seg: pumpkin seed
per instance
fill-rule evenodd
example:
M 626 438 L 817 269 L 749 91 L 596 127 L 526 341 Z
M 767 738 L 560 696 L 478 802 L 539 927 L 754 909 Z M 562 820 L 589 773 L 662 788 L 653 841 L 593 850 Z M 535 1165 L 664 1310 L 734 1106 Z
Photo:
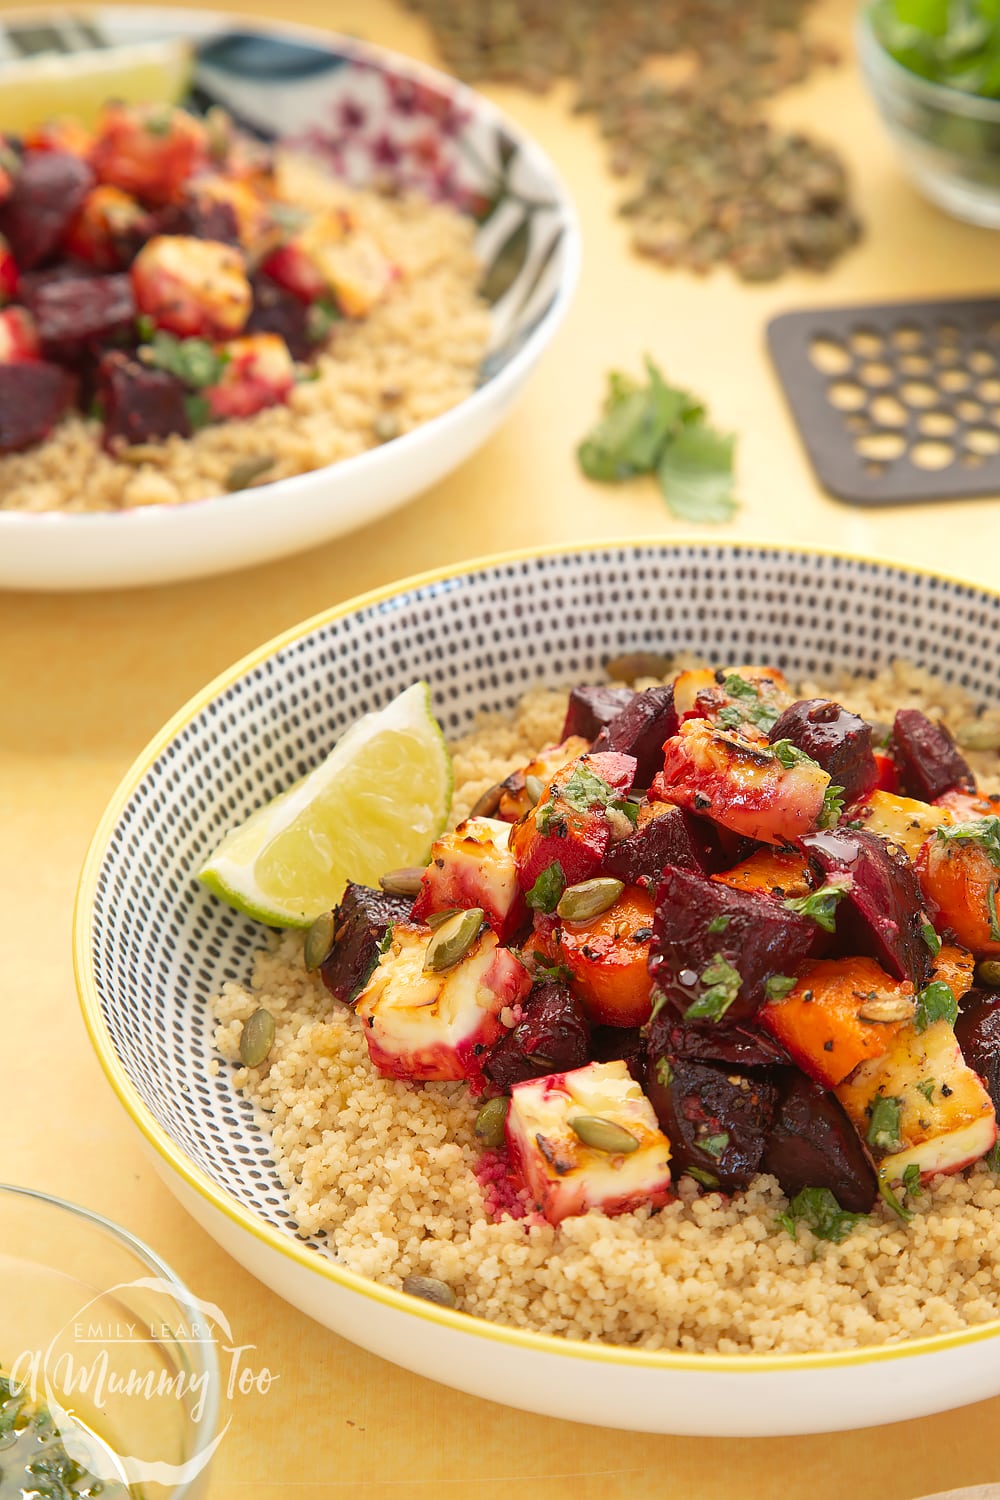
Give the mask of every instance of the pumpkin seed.
M 984 719 L 969 719 L 956 727 L 955 736 L 958 743 L 965 750 L 994 752 L 1000 749 L 1000 723 L 996 718 Z
M 335 921 L 333 910 L 320 914 L 307 931 L 304 944 L 304 959 L 306 968 L 311 972 L 318 970 L 330 955 L 334 945 Z
M 482 1107 L 477 1114 L 474 1126 L 474 1133 L 484 1146 L 488 1148 L 497 1149 L 503 1145 L 505 1133 L 504 1129 L 510 1101 L 505 1095 L 489 1099 Z
M 424 919 L 426 924 L 432 931 L 436 930 L 445 922 L 451 919 L 462 908 L 449 908 L 438 912 L 431 913 Z
M 262 454 L 239 461 L 230 468 L 225 480 L 225 487 L 228 492 L 236 492 L 246 488 L 275 465 L 276 460 L 273 455 Z
M 269 1053 L 275 1037 L 275 1025 L 274 1018 L 268 1010 L 262 1007 L 255 1010 L 244 1024 L 241 1034 L 239 1049 L 241 1062 L 248 1067 L 258 1067 L 265 1061 Z
M 605 671 L 612 680 L 630 683 L 636 679 L 645 677 L 666 678 L 671 674 L 672 664 L 668 657 L 650 652 L 632 652 L 613 658 L 606 663 Z
M 436 1278 L 419 1275 L 409 1275 L 402 1281 L 402 1290 L 406 1293 L 446 1308 L 454 1308 L 457 1304 L 456 1294 L 451 1286 Z
M 596 877 L 567 888 L 560 898 L 556 908 L 557 915 L 568 921 L 587 921 L 610 909 L 618 900 L 624 889 L 624 882 L 610 877 Z
M 404 896 L 415 896 L 419 893 L 424 872 L 423 868 L 417 867 L 404 867 L 386 873 L 379 877 L 380 886 L 388 894 Z
M 638 1149 L 640 1143 L 634 1135 L 623 1127 L 614 1122 L 604 1118 L 581 1115 L 567 1121 L 570 1127 L 584 1145 L 609 1154 L 629 1154 Z
M 531 806 L 535 806 L 542 796 L 544 789 L 544 784 L 540 778 L 532 774 L 525 776 L 525 790 L 530 801 Z
M 477 800 L 471 809 L 470 817 L 493 817 L 498 810 L 504 789 L 503 783 L 496 783 L 485 791 Z
M 904 995 L 893 996 L 889 995 L 868 999 L 859 1007 L 858 1016 L 862 1020 L 887 1024 L 911 1019 L 915 1012 L 915 1003 L 912 997 Z
M 992 959 L 983 959 L 976 964 L 975 975 L 977 980 L 986 987 L 992 989 L 1000 989 L 1000 960 Z
M 425 972 L 440 973 L 454 967 L 468 952 L 478 936 L 484 917 L 483 909 L 473 908 L 454 913 L 435 931 L 427 947 L 424 963 Z

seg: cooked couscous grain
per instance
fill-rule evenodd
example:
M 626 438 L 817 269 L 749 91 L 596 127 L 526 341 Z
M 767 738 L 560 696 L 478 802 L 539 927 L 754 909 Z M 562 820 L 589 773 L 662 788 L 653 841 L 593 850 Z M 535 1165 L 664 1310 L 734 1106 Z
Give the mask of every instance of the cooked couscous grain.
M 352 1270 L 398 1288 L 408 1275 L 434 1276 L 454 1288 L 460 1308 L 489 1320 L 551 1334 L 660 1349 L 729 1353 L 837 1350 L 954 1330 L 1000 1316 L 1000 1180 L 984 1167 L 936 1181 L 924 1194 L 909 1226 L 879 1207 L 839 1245 L 819 1240 L 801 1224 L 795 1241 L 774 1222 L 787 1203 L 772 1177 L 763 1176 L 734 1198 L 699 1193 L 690 1178 L 679 1178 L 677 1201 L 655 1214 L 643 1209 L 611 1219 L 595 1211 L 553 1227 L 536 1217 L 489 1219 L 476 1169 L 482 1151 L 472 1132 L 477 1106 L 463 1083 L 406 1084 L 381 1077 L 372 1068 L 360 1025 L 349 1008 L 336 1003 L 302 964 L 300 934 L 276 936 L 257 954 L 250 986 L 229 984 L 215 1002 L 218 1049 L 229 1062 L 238 1063 L 241 1023 L 262 1003 L 276 1019 L 276 1039 L 265 1068 L 236 1070 L 234 1084 L 253 1100 L 269 1133 L 290 1208 L 303 1235 L 325 1230 L 338 1259 Z M 540 689 L 528 693 L 510 720 L 493 719 L 454 745 L 455 816 L 462 817 L 485 789 L 559 736 L 566 694 Z M 873 679 L 850 679 L 829 686 L 847 706 L 889 722 L 897 705 L 915 705 L 955 723 L 970 713 L 964 695 L 898 662 Z M 998 789 L 996 755 L 973 756 L 984 790 Z

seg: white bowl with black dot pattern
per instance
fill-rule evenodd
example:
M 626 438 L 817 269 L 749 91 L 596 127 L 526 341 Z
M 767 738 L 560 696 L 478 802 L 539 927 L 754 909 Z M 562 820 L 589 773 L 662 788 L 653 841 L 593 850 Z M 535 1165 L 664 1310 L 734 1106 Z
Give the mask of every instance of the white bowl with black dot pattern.
M 1000 596 L 955 581 L 861 559 L 759 546 L 627 542 L 489 560 L 399 584 L 338 607 L 265 645 L 208 686 L 165 727 L 131 769 L 105 813 L 81 876 L 75 934 L 77 976 L 86 1023 L 109 1080 L 152 1147 L 167 1182 L 206 1229 L 258 1278 L 319 1321 L 385 1358 L 472 1393 L 555 1416 L 643 1430 L 691 1434 L 776 1435 L 864 1426 L 914 1417 L 1000 1394 L 1000 1321 L 892 1346 L 829 1355 L 702 1357 L 571 1342 L 505 1328 L 409 1298 L 342 1269 L 324 1238 L 298 1238 L 267 1145 L 225 1064 L 216 1069 L 207 999 L 227 978 L 245 980 L 262 931 L 208 894 L 193 873 L 226 830 L 316 764 L 357 715 L 383 705 L 415 679 L 427 678 L 446 734 L 468 730 L 479 710 L 509 709 L 528 686 L 600 678 L 605 660 L 631 648 L 694 650 L 716 660 L 764 659 L 796 676 L 871 671 L 903 655 L 989 702 L 1000 702 Z
M 5 64 L 22 57 L 179 38 L 191 44 L 194 66 L 185 105 L 199 114 L 221 104 L 247 132 L 268 141 L 281 137 L 320 155 L 337 175 L 361 188 L 375 182 L 451 203 L 476 221 L 475 248 L 482 271 L 480 290 L 490 309 L 490 333 L 473 392 L 455 406 L 402 436 L 312 472 L 181 505 L 151 505 L 120 512 L 28 512 L 0 509 L 0 587 L 20 589 L 90 589 L 155 584 L 229 571 L 294 553 L 371 522 L 441 480 L 477 449 L 500 424 L 560 323 L 575 289 L 580 263 L 580 237 L 575 208 L 551 162 L 531 138 L 489 101 L 441 72 L 354 38 L 239 16 L 131 5 L 50 12 L 35 9 L 0 15 L 0 92 Z

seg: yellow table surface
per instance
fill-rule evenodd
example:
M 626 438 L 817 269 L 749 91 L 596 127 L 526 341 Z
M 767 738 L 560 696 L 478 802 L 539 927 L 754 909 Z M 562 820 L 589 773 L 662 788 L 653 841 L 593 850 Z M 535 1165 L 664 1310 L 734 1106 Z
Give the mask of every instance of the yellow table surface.
M 1000 1401 L 881 1430 L 779 1441 L 694 1440 L 620 1433 L 529 1416 L 429 1383 L 356 1349 L 286 1305 L 233 1262 L 185 1215 L 161 1181 L 93 1058 L 78 1012 L 70 963 L 71 910 L 78 869 L 102 807 L 125 769 L 159 725 L 213 674 L 259 642 L 321 608 L 402 575 L 494 549 L 620 535 L 681 535 L 650 484 L 610 490 L 584 482 L 571 459 L 573 446 L 595 413 L 608 366 L 636 367 L 649 349 L 671 375 L 707 397 L 718 423 L 739 433 L 740 488 L 746 503 L 735 526 L 707 534 L 820 543 L 997 583 L 1000 505 L 982 501 L 866 513 L 821 495 L 799 446 L 763 350 L 764 321 L 775 311 L 830 302 L 989 291 L 996 283 L 997 237 L 953 222 L 920 200 L 902 178 L 854 67 L 849 64 L 782 98 L 779 114 L 839 141 L 852 169 L 867 238 L 827 276 L 793 276 L 766 287 L 745 287 L 722 271 L 704 280 L 663 272 L 630 256 L 594 128 L 564 110 L 566 95 L 537 98 L 506 87 L 487 91 L 536 137 L 557 163 L 580 209 L 585 246 L 583 280 L 566 323 L 503 430 L 447 481 L 382 523 L 303 556 L 213 581 L 93 596 L 0 596 L 0 1002 L 4 1026 L 0 1062 L 4 1146 L 0 1177 L 72 1197 L 118 1220 L 149 1240 L 200 1295 L 224 1306 L 237 1337 L 280 1377 L 269 1393 L 239 1399 L 211 1477 L 210 1500 L 261 1496 L 527 1500 L 528 1496 L 715 1500 L 720 1497 L 838 1500 L 845 1488 L 858 1500 L 909 1500 L 928 1492 L 1000 1478 L 996 1439 Z M 425 59 L 435 56 L 422 23 L 383 0 L 243 0 L 242 9 L 352 31 Z M 817 27 L 849 49 L 850 4 L 829 0 L 816 10 Z

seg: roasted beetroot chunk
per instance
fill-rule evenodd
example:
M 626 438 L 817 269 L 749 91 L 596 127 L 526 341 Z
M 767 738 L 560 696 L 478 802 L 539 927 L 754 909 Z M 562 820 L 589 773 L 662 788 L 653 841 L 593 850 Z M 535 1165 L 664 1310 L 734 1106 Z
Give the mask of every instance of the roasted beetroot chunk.
M 600 731 L 614 720 L 636 695 L 631 688 L 606 684 L 575 686 L 570 692 L 566 717 L 560 738 L 564 740 L 575 735 L 593 741 Z
M 157 235 L 182 235 L 239 246 L 240 239 L 236 215 L 231 204 L 195 195 L 165 206 L 152 217 L 147 238 Z
M 787 1065 L 790 1061 L 786 1052 L 774 1039 L 748 1026 L 705 1023 L 679 1023 L 674 1014 L 665 1008 L 652 1021 L 648 1029 L 651 1047 L 658 1048 L 660 1052 L 694 1061 L 703 1061 L 745 1069 L 756 1069 Z
M 628 755 L 610 753 L 584 755 L 556 774 L 543 798 L 514 827 L 510 840 L 520 883 L 530 906 L 551 912 L 562 889 L 596 875 L 610 846 L 611 829 L 605 812 L 610 800 L 626 799 L 634 781 L 635 760 Z M 542 904 L 534 887 L 541 876 L 558 864 L 558 882 L 552 893 L 556 899 Z
M 650 1040 L 647 1045 L 645 1091 L 671 1144 L 671 1168 L 675 1177 L 693 1167 L 706 1187 L 716 1184 L 727 1193 L 746 1188 L 758 1172 L 777 1104 L 777 1087 L 764 1076 L 738 1072 L 659 1051 Z
M 104 445 L 112 452 L 116 447 L 161 440 L 175 433 L 183 437 L 191 436 L 191 426 L 185 402 L 186 392 L 180 381 L 167 372 L 151 369 L 124 352 L 112 351 L 102 357 L 97 372 L 97 394 L 103 408 L 105 422 Z
M 408 921 L 412 903 L 408 898 L 390 894 L 349 882 L 334 915 L 334 947 L 320 971 L 324 984 L 334 997 L 346 1003 L 352 1003 L 365 985 L 375 966 L 386 932 L 394 923 Z
M 665 741 L 677 732 L 678 719 L 674 706 L 672 685 L 651 688 L 636 694 L 615 718 L 600 731 L 593 745 L 594 752 L 610 750 L 633 756 L 637 762 L 635 786 L 646 789 L 663 765 L 663 746 Z
M 271 333 L 283 338 L 294 360 L 306 362 L 316 351 L 315 343 L 310 337 L 308 324 L 309 316 L 307 306 L 267 276 L 257 274 L 251 278 L 254 302 L 245 328 L 246 334 Z
M 827 771 L 833 783 L 843 788 L 844 803 L 848 804 L 867 794 L 876 784 L 878 773 L 872 750 L 872 730 L 870 724 L 836 703 L 825 699 L 799 700 L 784 711 L 769 731 L 771 744 L 787 739 Z
M 59 366 L 38 360 L 13 364 L 0 364 L 0 454 L 21 450 L 45 438 L 73 403 L 76 389 L 75 379 Z
M 784 1193 L 791 1199 L 804 1188 L 826 1188 L 834 1195 L 842 1209 L 857 1213 L 868 1213 L 877 1198 L 877 1176 L 854 1127 L 834 1095 L 823 1090 L 797 1070 L 788 1069 L 779 1082 L 779 1100 L 773 1126 L 765 1147 L 760 1169 L 776 1177 Z
M 901 790 L 907 796 L 930 802 L 952 788 L 975 792 L 975 777 L 944 725 L 934 723 L 917 709 L 901 709 L 896 714 L 893 727 L 892 748 Z
M 130 332 L 137 313 L 128 274 L 40 277 L 24 288 L 22 299 L 35 319 L 38 333 L 45 353 L 67 362 L 81 355 L 88 344 L 107 342 Z
M 669 865 L 705 873 L 721 868 L 720 850 L 711 825 L 676 807 L 670 806 L 658 816 L 651 818 L 629 836 L 612 846 L 602 866 L 602 873 L 621 880 L 627 885 L 642 885 L 654 893 L 664 869 Z
M 653 982 L 675 1012 L 692 1021 L 718 1022 L 724 1015 L 728 1024 L 751 1017 L 765 1000 L 765 982 L 775 974 L 792 975 L 798 965 L 813 953 L 823 935 L 815 922 L 788 910 L 766 895 L 733 889 L 688 870 L 672 867 L 665 870 L 657 891 L 650 965 Z M 732 974 L 715 976 L 720 963 L 736 973 L 738 986 Z
M 571 1071 L 589 1062 L 590 1026 L 582 1006 L 568 986 L 560 982 L 547 982 L 534 987 L 524 1004 L 522 1020 L 494 1044 L 484 1062 L 484 1071 L 498 1088 L 506 1092 L 516 1083 L 555 1072 Z
M 955 1024 L 955 1033 L 965 1061 L 981 1078 L 996 1109 L 1000 1114 L 1000 993 L 972 990 L 967 993 L 963 1000 L 960 1014 Z
M 837 830 L 807 835 L 800 840 L 801 846 L 820 867 L 827 883 L 846 886 L 835 913 L 837 947 L 841 952 L 870 955 L 894 978 L 911 981 L 919 989 L 930 977 L 931 955 L 921 931 L 925 923 L 920 889 L 914 869 L 903 853 L 869 830 Z
M 63 152 L 29 151 L 25 155 L 10 196 L 0 206 L 0 231 L 5 237 L 21 270 L 30 270 L 41 265 L 55 253 L 94 181 L 94 174 L 89 165 L 77 156 Z

